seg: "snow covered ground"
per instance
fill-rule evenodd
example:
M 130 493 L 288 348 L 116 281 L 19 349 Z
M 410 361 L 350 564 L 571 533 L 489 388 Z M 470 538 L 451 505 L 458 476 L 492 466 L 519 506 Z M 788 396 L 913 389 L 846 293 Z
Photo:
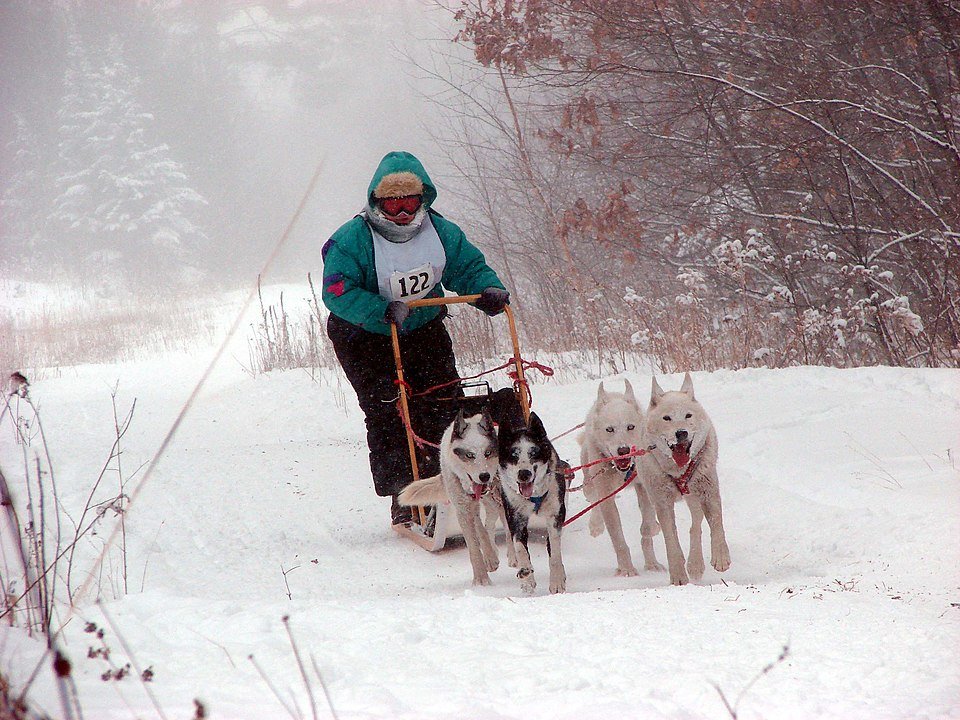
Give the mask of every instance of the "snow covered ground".
M 943 370 L 794 368 L 694 374 L 698 397 L 715 419 L 721 444 L 720 465 L 725 521 L 733 565 L 723 576 L 708 568 L 702 583 L 670 588 L 664 572 L 619 579 L 608 537 L 591 538 L 584 517 L 563 534 L 568 594 L 522 596 L 514 572 L 503 563 L 490 588 L 470 588 L 469 562 L 463 547 L 431 555 L 396 536 L 388 526 L 388 502 L 375 496 L 368 471 L 362 419 L 349 386 L 332 374 L 314 381 L 302 370 L 251 377 L 234 357 L 223 358 L 154 467 L 140 471 L 127 490 L 146 477 L 126 520 L 129 594 L 115 593 L 121 578 L 115 550 L 93 586 L 102 588 L 104 605 L 82 604 L 68 622 L 62 646 L 71 661 L 85 718 L 161 717 L 147 690 L 167 718 L 191 717 L 198 697 L 214 718 L 258 719 L 289 716 L 262 676 L 272 683 L 295 716 L 314 717 L 283 617 L 288 619 L 321 718 L 577 718 L 729 718 L 720 690 L 741 718 L 960 718 L 960 474 L 960 373 Z M 122 411 L 136 398 L 136 411 L 124 444 L 123 465 L 131 471 L 154 456 L 210 357 L 195 353 L 112 365 L 68 368 L 31 386 L 51 449 L 63 506 L 77 516 L 113 440 L 112 387 Z M 579 423 L 594 398 L 597 382 L 584 371 L 581 381 L 537 385 L 534 406 L 554 436 Z M 42 648 L 16 628 L 0 629 L 0 666 L 19 683 L 31 672 Z M 112 665 L 153 669 L 152 682 L 100 680 L 110 664 L 87 653 L 101 643 L 83 628 L 89 621 L 104 629 Z M 34 682 L 30 699 L 54 718 L 62 715 L 55 686 L 46 671 Z M 0 460 L 9 479 L 23 463 L 7 422 L 0 427 Z M 634 557 L 639 557 L 639 515 L 631 494 L 619 500 Z M 557 441 L 562 457 L 577 460 L 577 443 L 571 434 Z M 546 548 L 538 543 L 531 550 L 537 574 L 546 574 Z M 627 375 L 645 397 L 650 375 Z M 667 389 L 679 388 L 679 376 L 659 378 Z M 689 514 L 679 508 L 682 543 Z M 583 508 L 583 497 L 575 493 L 570 509 Z

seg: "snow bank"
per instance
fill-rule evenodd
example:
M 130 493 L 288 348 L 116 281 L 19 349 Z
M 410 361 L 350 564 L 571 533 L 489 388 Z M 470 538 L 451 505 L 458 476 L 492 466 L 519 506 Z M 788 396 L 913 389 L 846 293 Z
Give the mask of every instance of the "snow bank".
M 190 717 L 193 698 L 202 698 L 214 718 L 258 718 L 285 715 L 248 656 L 305 718 L 313 716 L 282 619 L 285 615 L 305 662 L 321 672 L 338 718 L 549 718 L 728 717 L 719 690 L 743 718 L 940 718 L 960 716 L 960 597 L 960 479 L 955 466 L 960 424 L 960 374 L 939 370 L 799 368 L 694 374 L 698 396 L 717 424 L 725 521 L 733 565 L 722 577 L 709 567 L 702 583 L 671 588 L 662 572 L 619 579 L 608 537 L 591 538 L 583 519 L 564 534 L 568 594 L 521 596 L 514 573 L 503 564 L 488 588 L 472 589 L 466 551 L 457 547 L 432 556 L 390 532 L 387 501 L 374 496 L 367 466 L 363 423 L 350 388 L 330 373 L 313 382 L 304 372 L 273 373 L 253 379 L 227 359 L 197 399 L 163 457 L 157 461 L 126 520 L 132 593 L 114 598 L 117 567 L 104 568 L 105 608 L 141 668 L 152 667 L 151 689 L 169 717 Z M 202 361 L 181 357 L 173 364 L 163 361 L 87 367 L 35 384 L 66 507 L 75 508 L 102 462 L 113 432 L 108 387 L 119 381 L 120 402 L 137 398 L 137 411 L 124 448 L 128 468 L 151 459 L 203 367 Z M 86 718 L 127 718 L 154 712 L 136 678 L 103 682 L 104 660 L 85 657 L 94 642 L 83 623 L 107 626 L 98 606 L 85 604 L 67 626 L 63 647 L 72 660 Z M 537 385 L 535 406 L 553 436 L 579 423 L 597 391 L 595 381 Z M 21 679 L 37 647 L 5 628 L 4 666 Z M 631 495 L 618 499 L 632 552 L 639 557 L 639 514 Z M 59 712 L 50 684 L 39 680 L 32 699 L 54 716 Z M 308 667 L 320 717 L 332 717 L 313 669 Z M 117 666 L 128 661 L 115 631 L 104 636 Z M 532 545 L 533 565 L 545 579 L 545 547 Z M 563 458 L 579 456 L 571 434 L 557 442 Z M 635 388 L 648 388 L 649 375 L 629 374 Z M 9 433 L 3 432 L 4 472 L 11 450 Z M 679 376 L 659 378 L 665 389 L 679 388 Z M 688 512 L 678 511 L 683 544 Z M 575 493 L 572 511 L 586 503 Z

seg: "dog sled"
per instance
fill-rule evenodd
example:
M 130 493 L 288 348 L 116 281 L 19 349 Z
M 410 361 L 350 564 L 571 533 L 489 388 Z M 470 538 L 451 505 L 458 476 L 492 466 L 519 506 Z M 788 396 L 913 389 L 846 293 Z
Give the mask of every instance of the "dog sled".
M 450 505 L 442 503 L 434 506 L 412 508 L 412 523 L 393 525 L 397 533 L 411 540 L 430 552 L 436 552 L 444 548 L 448 539 L 461 533 L 455 514 Z M 396 325 L 391 324 L 391 334 L 399 391 L 399 410 L 406 432 L 411 468 L 414 481 L 420 480 L 420 470 L 417 456 L 417 446 L 426 442 L 417 436 L 411 424 L 411 414 L 409 408 L 409 389 L 404 380 L 400 348 L 400 338 Z M 524 372 L 524 362 L 521 358 L 515 318 L 508 304 L 503 313 L 507 320 L 512 341 L 513 357 L 504 367 L 512 367 L 510 371 L 514 379 L 513 393 L 520 406 L 525 421 L 529 421 L 530 409 L 530 399 Z M 471 415 L 491 406 L 495 395 L 487 382 L 465 382 L 461 380 L 456 386 L 461 392 L 455 392 L 449 399 Z M 465 295 L 437 298 L 426 298 L 409 302 L 410 308 L 475 302 L 481 295 Z

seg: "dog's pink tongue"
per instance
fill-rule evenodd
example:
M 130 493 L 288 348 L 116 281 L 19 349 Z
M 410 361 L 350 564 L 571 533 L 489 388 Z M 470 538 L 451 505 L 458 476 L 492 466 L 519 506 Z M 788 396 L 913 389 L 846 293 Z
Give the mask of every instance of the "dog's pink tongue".
M 687 465 L 690 459 L 689 451 L 689 447 L 681 445 L 677 445 L 672 450 L 673 459 L 678 467 L 683 467 Z
M 475 482 L 473 484 L 473 499 L 479 501 L 485 489 L 485 485 Z
M 532 496 L 533 488 L 533 481 L 529 482 L 519 482 L 518 484 L 521 495 L 525 498 L 529 498 Z

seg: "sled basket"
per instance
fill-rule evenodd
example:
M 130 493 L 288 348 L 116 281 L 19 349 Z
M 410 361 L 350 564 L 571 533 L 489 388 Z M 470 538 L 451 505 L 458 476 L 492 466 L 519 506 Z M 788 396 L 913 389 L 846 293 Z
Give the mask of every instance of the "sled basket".
M 463 412 L 465 416 L 469 416 L 477 414 L 489 409 L 492 403 L 493 393 L 489 384 L 485 381 L 476 381 L 467 383 L 465 382 L 460 384 L 460 389 L 464 395 L 454 398 L 453 400 Z
M 514 315 L 508 304 L 503 313 L 507 320 L 512 341 L 514 370 L 516 377 L 513 390 L 501 390 L 494 393 L 487 382 L 463 382 L 458 386 L 462 393 L 456 393 L 440 400 L 454 402 L 467 413 L 475 414 L 491 406 L 499 393 L 512 392 L 519 403 L 525 421 L 529 419 L 530 408 Z M 413 508 L 413 523 L 393 525 L 394 530 L 432 552 L 440 551 L 446 544 L 447 538 L 460 533 L 455 514 L 449 504 L 434 506 Z M 413 481 L 420 479 L 414 430 L 411 426 L 407 387 L 404 380 L 400 349 L 400 337 L 395 324 L 391 324 L 391 334 L 399 391 L 399 408 L 406 431 Z M 415 300 L 408 303 L 411 308 L 476 302 L 481 296 L 477 294 Z
M 443 394 L 438 394 L 434 397 L 435 403 L 447 406 L 451 406 L 457 410 L 463 410 L 465 416 L 470 416 L 491 408 L 494 398 L 494 392 L 486 381 L 462 382 L 450 392 Z

